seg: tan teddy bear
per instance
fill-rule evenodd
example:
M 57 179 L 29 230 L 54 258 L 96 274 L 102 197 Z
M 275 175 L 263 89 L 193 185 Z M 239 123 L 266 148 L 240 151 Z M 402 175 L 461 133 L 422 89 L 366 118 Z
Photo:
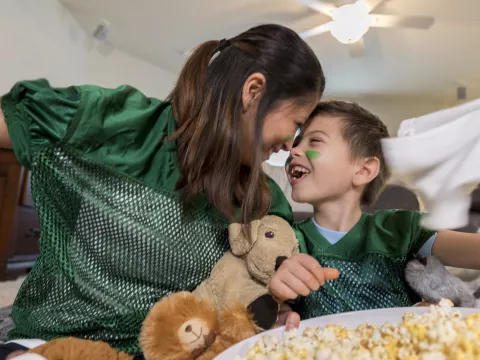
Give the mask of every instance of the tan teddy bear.
M 268 291 L 267 286 L 271 278 L 282 262 L 289 257 L 298 253 L 298 242 L 290 225 L 283 219 L 277 216 L 269 215 L 259 220 L 255 220 L 250 223 L 250 237 L 246 236 L 241 224 L 232 224 L 229 228 L 229 238 L 231 250 L 226 253 L 214 267 L 209 278 L 202 283 L 193 293 L 205 299 L 210 299 L 219 310 L 230 304 L 244 304 L 258 326 L 263 329 L 270 329 L 276 321 L 279 309 L 279 304 Z

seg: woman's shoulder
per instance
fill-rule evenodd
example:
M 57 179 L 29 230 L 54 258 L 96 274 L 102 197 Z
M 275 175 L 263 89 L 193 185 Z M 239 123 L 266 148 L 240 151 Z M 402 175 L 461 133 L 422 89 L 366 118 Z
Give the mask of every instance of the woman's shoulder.
M 284 192 L 276 182 L 270 176 L 266 175 L 271 197 L 271 205 L 270 209 L 268 213 L 271 215 L 276 215 L 281 217 L 288 221 L 291 224 L 293 224 L 293 214 L 291 205 L 287 199 Z
M 176 142 L 168 139 L 176 132 L 177 126 L 170 103 L 146 96 L 138 90 L 128 86 L 124 86 L 114 89 L 90 88 L 82 98 L 81 118 L 84 126 L 79 126 L 68 140 L 69 144 L 80 149 L 89 159 L 103 164 L 127 175 L 151 187 L 175 191 L 175 186 L 179 177 L 179 171 L 176 150 Z
M 142 110 L 158 106 L 165 102 L 157 98 L 148 96 L 139 89 L 127 84 L 123 84 L 116 87 L 105 87 L 97 85 L 86 84 L 72 86 L 72 88 L 76 90 L 84 100 L 84 106 L 89 107 L 91 106 L 98 110 L 99 108 L 122 109 L 133 109 Z
M 141 147 L 144 152 L 152 140 L 155 146 L 174 133 L 176 129 L 176 122 L 172 112 L 171 104 L 152 97 L 148 97 L 139 90 L 127 85 L 123 85 L 113 89 L 90 85 L 76 87 L 80 95 L 80 102 L 77 117 L 79 125 L 68 140 L 70 144 L 83 145 L 87 151 L 100 146 L 113 146 L 123 149 L 120 151 Z

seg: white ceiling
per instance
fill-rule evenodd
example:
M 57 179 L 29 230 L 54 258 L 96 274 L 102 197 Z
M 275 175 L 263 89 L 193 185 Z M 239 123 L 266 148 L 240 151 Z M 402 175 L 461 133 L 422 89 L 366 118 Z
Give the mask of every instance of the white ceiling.
M 456 87 L 462 85 L 467 86 L 468 98 L 480 97 L 480 0 L 387 0 L 374 12 L 403 15 L 427 15 L 435 17 L 435 24 L 428 30 L 372 28 L 365 36 L 367 51 L 363 58 L 353 59 L 349 56 L 348 47 L 338 42 L 328 33 L 308 40 L 323 65 L 327 78 L 327 90 L 329 94 L 356 97 L 378 95 L 409 95 L 436 96 L 444 98 L 456 96 Z M 253 25 L 268 22 L 280 23 L 300 32 L 330 20 L 326 16 L 307 9 L 294 0 L 91 0 L 61 0 L 83 27 L 91 34 L 102 18 L 107 18 L 111 24 L 111 41 L 118 49 L 157 65 L 176 74 L 185 60 L 182 52 L 206 40 L 228 38 Z

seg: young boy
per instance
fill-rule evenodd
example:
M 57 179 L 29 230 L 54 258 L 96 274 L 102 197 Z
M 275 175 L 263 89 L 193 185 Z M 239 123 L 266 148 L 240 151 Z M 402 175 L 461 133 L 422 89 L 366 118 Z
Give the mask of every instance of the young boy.
M 393 210 L 379 211 L 372 215 L 361 212 L 361 206 L 373 203 L 388 180 L 390 173 L 382 152 L 381 139 L 389 136 L 387 128 L 377 117 L 354 103 L 339 101 L 330 101 L 319 104 L 295 141 L 287 167 L 287 172 L 292 188 L 292 197 L 295 201 L 312 204 L 314 208 L 314 217 L 297 225 L 296 230 L 302 253 L 283 262 L 270 284 L 271 292 L 281 300 L 297 299 L 295 307 L 303 319 L 335 313 L 380 308 L 411 306 L 420 299 L 406 285 L 404 271 L 407 262 L 415 253 L 423 256 L 436 255 L 446 266 L 480 269 L 480 234 L 471 234 L 448 231 L 436 232 L 420 228 L 420 212 Z

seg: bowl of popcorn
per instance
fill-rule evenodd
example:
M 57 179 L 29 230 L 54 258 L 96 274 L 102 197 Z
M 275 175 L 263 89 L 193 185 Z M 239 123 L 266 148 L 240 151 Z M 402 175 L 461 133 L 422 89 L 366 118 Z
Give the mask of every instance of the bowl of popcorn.
M 450 306 L 431 306 L 427 307 L 397 308 L 362 311 L 320 317 L 303 321 L 298 329 L 287 331 L 282 328 L 273 329 L 239 343 L 217 356 L 215 360 L 295 360 L 299 359 L 326 360 L 367 360 L 371 359 L 400 360 L 417 360 L 480 359 L 480 309 L 454 308 Z

